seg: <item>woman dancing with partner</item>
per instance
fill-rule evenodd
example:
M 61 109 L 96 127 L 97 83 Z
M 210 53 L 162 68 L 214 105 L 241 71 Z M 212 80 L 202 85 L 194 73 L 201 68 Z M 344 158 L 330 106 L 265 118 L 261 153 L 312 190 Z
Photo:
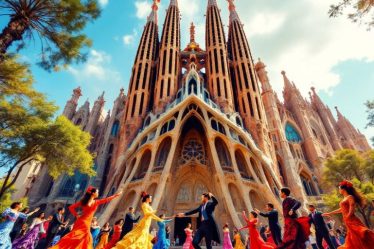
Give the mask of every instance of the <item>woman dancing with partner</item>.
M 223 249 L 233 249 L 232 242 L 231 242 L 229 226 L 227 223 L 223 226 L 223 232 L 224 236 L 223 243 Z
M 253 211 L 249 213 L 249 218 L 247 218 L 246 213 L 247 212 L 243 211 L 242 215 L 247 224 L 247 226 L 240 229 L 238 230 L 249 229 L 250 247 L 252 249 L 273 249 L 277 248 L 272 245 L 265 242 L 264 241 L 261 237 L 259 232 L 258 232 L 256 227 L 258 222 L 257 213 Z
M 165 221 L 161 222 L 157 222 L 159 229 L 157 235 L 157 241 L 155 245 L 154 244 L 153 249 L 168 249 L 170 246 L 170 240 L 166 238 L 166 227 L 165 229 L 166 224 L 172 221 L 173 219 L 164 220 L 167 219 L 164 214 L 163 214 L 159 217 Z
M 99 238 L 98 236 L 99 241 L 95 249 L 102 249 L 108 244 L 109 238 L 109 234 L 111 230 L 109 222 L 106 222 L 103 227 L 102 227 L 100 231 Z
M 241 239 L 241 236 L 239 232 L 237 231 L 239 230 L 235 230 L 234 233 L 234 237 L 233 237 L 235 244 L 234 249 L 245 249 L 245 245 L 243 243 Z
M 188 223 L 187 227 L 184 230 L 186 235 L 186 239 L 184 244 L 183 245 L 183 249 L 192 249 L 194 248 L 192 243 L 193 239 L 193 230 L 190 228 L 192 227 L 191 223 Z
M 19 238 L 14 241 L 12 245 L 12 249 L 34 249 L 38 243 L 40 234 L 45 233 L 44 226 L 44 222 L 46 222 L 45 217 L 45 213 L 43 212 L 39 214 L 37 218 L 35 218 L 30 226 L 30 229 L 24 236 Z
M 26 214 L 18 211 L 23 208 L 22 207 L 23 204 L 20 202 L 15 202 L 11 204 L 10 208 L 8 208 L 1 214 L 1 218 L 5 221 L 0 222 L 0 248 L 3 249 L 11 249 L 12 245 L 11 241 L 10 234 L 13 228 L 14 224 L 18 217 L 26 219 L 29 216 L 33 214 L 39 210 L 39 208 L 35 209 L 33 212 Z
M 122 233 L 122 229 L 124 224 L 124 220 L 123 219 L 119 219 L 121 220 L 116 221 L 113 229 L 113 234 L 109 242 L 104 248 L 105 249 L 109 249 L 113 248 L 120 239 L 121 233 Z
M 368 229 L 360 220 L 355 214 L 355 210 L 357 205 L 361 207 L 365 206 L 365 201 L 361 194 L 356 190 L 351 182 L 344 180 L 339 185 L 339 193 L 343 195 L 343 199 L 340 203 L 340 208 L 332 212 L 323 214 L 323 216 L 329 217 L 330 215 L 342 213 L 344 222 L 347 228 L 347 234 L 343 245 L 338 247 L 338 249 L 368 249 L 373 248 L 374 240 L 374 231 Z
M 152 201 L 152 196 L 144 192 L 141 194 L 142 202 L 142 206 L 141 206 L 144 216 L 133 230 L 124 236 L 122 240 L 118 242 L 114 248 L 119 249 L 152 249 L 152 244 L 151 242 L 153 238 L 150 234 L 149 231 L 152 220 L 155 220 L 161 222 L 165 221 L 154 214 L 158 211 L 153 210 L 150 204 Z
M 73 205 L 69 206 L 69 210 L 77 219 L 74 224 L 72 231 L 67 234 L 55 245 L 49 248 L 52 249 L 93 249 L 93 240 L 90 232 L 90 228 L 94 214 L 99 206 L 109 202 L 123 193 L 120 191 L 116 194 L 107 198 L 102 199 L 98 200 L 99 192 L 95 187 L 90 186 L 81 200 Z M 82 210 L 82 215 L 78 215 L 76 210 L 79 206 Z

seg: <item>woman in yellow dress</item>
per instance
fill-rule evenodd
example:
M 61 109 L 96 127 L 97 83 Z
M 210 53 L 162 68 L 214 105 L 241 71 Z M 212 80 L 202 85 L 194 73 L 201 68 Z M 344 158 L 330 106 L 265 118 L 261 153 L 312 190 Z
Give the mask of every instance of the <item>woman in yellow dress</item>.
M 233 238 L 234 238 L 235 244 L 234 249 L 245 249 L 245 247 L 243 243 L 242 242 L 240 234 L 236 229 L 234 232 L 235 234 Z
M 99 242 L 95 248 L 96 249 L 103 249 L 105 247 L 109 240 L 109 234 L 111 230 L 109 223 L 107 222 L 103 227 L 100 232 L 99 237 Z
M 144 192 L 141 194 L 142 200 L 142 206 L 141 206 L 144 216 L 138 224 L 130 233 L 126 234 L 124 238 L 115 245 L 114 249 L 152 249 L 153 245 L 151 242 L 153 238 L 149 231 L 152 220 L 155 220 L 161 222 L 165 221 L 154 214 L 158 211 L 153 210 L 150 204 L 152 201 L 152 196 Z

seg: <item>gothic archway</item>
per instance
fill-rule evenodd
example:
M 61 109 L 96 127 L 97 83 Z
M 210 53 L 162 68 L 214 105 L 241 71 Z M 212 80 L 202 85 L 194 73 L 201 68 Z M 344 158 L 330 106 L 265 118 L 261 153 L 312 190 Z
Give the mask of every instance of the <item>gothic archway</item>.
M 148 168 L 150 164 L 151 158 L 151 152 L 150 150 L 146 150 L 143 154 L 140 161 L 138 168 L 133 178 L 133 180 L 136 180 L 144 178 L 145 174 L 146 175 Z
M 215 140 L 215 146 L 216 150 L 220 163 L 221 167 L 223 170 L 232 172 L 233 171 L 232 164 L 229 151 L 225 143 L 221 138 L 217 137 Z

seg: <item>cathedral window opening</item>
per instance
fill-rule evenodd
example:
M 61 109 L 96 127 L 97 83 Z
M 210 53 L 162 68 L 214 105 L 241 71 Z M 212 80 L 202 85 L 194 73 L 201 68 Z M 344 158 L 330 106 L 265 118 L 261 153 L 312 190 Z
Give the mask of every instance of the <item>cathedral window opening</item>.
M 218 125 L 216 120 L 212 119 L 211 121 L 211 125 L 214 130 L 218 131 Z
M 166 163 L 170 150 L 171 146 L 171 138 L 169 137 L 162 141 L 157 154 L 155 167 L 153 171 L 156 172 L 161 171 L 164 167 Z
M 170 49 L 169 54 L 169 74 L 172 74 L 173 58 L 173 51 L 174 50 Z
M 287 140 L 290 142 L 295 143 L 300 143 L 302 140 L 299 134 L 296 130 L 291 124 L 287 123 L 286 126 L 285 131 Z
M 145 144 L 147 142 L 148 138 L 148 136 L 147 136 L 143 138 L 140 143 L 140 146 Z
M 151 159 L 151 151 L 147 150 L 143 155 L 140 161 L 140 165 L 139 163 L 138 169 L 136 173 L 133 178 L 133 180 L 136 180 L 143 179 L 147 172 Z
M 206 161 L 205 154 L 204 146 L 198 141 L 194 139 L 192 139 L 185 143 L 182 149 L 181 162 L 182 166 L 183 165 L 191 163 L 196 163 L 196 162 L 202 165 L 206 165 Z
M 246 113 L 247 113 L 246 106 L 244 98 L 242 98 L 242 102 L 243 112 Z
M 251 94 L 248 92 L 247 91 L 248 105 L 250 109 L 250 113 L 253 118 L 254 116 L 254 110 L 252 105 L 252 101 Z
M 219 73 L 219 69 L 218 65 L 219 67 L 218 60 L 217 49 L 214 49 L 214 55 L 215 69 L 215 73 L 219 74 L 217 73 Z
M 225 78 L 224 81 L 224 88 L 225 96 L 223 97 L 228 98 L 227 87 L 227 83 Z
M 147 64 L 146 62 L 145 67 L 143 78 L 143 82 L 142 89 L 146 89 L 146 87 L 148 72 L 149 68 L 148 67 L 148 62 Z
M 256 92 L 256 82 L 254 77 L 253 74 L 252 70 L 250 68 L 251 68 L 249 64 L 248 66 L 249 66 L 249 74 L 251 79 L 252 87 L 253 91 Z
M 309 196 L 313 196 L 313 193 L 311 188 L 310 181 L 307 180 L 304 176 L 300 176 L 300 178 L 302 182 L 304 189 L 304 190 L 308 197 Z
M 239 142 L 244 145 L 246 145 L 246 143 L 242 137 L 240 135 L 239 138 Z
M 166 123 L 162 126 L 161 130 L 160 135 L 162 135 L 166 133 L 168 128 L 166 127 L 168 127 L 168 123 Z
M 242 72 L 244 77 L 245 89 L 248 90 L 249 88 L 249 86 L 248 81 L 249 83 L 247 72 L 245 66 L 245 64 L 243 63 L 241 64 L 242 68 Z
M 137 102 L 137 95 L 135 95 L 134 98 L 133 105 L 132 103 L 132 108 L 131 117 L 134 117 L 136 104 Z
M 144 101 L 144 93 L 141 94 L 141 99 L 139 109 L 139 114 L 142 115 L 144 110 L 144 105 L 143 107 Z
M 167 96 L 170 96 L 171 94 L 171 78 L 169 78 L 168 80 L 168 84 L 167 87 L 168 85 L 167 92 Z
M 221 96 L 221 87 L 219 77 L 217 77 L 217 82 L 216 80 L 217 84 L 217 88 L 218 96 Z
M 255 99 L 258 115 L 260 120 L 262 120 L 261 111 L 258 100 L 257 96 Z
M 75 123 L 76 126 L 79 126 L 82 122 L 82 118 L 79 118 Z
M 111 134 L 112 136 L 117 137 L 119 132 L 120 124 L 118 120 L 116 120 L 113 125 L 112 127 Z
M 223 140 L 219 138 L 216 138 L 215 141 L 215 145 L 216 151 L 218 155 L 220 163 L 222 169 L 226 171 L 233 172 L 230 156 L 228 149 Z
M 222 49 L 220 49 L 221 65 L 222 72 L 223 76 L 226 76 L 226 69 L 224 61 L 225 62 L 224 54 Z
M 248 180 L 254 180 L 254 179 L 250 172 L 247 164 L 243 154 L 239 151 L 237 150 L 235 153 L 235 158 L 237 163 L 238 169 L 242 178 Z
M 75 171 L 74 175 L 72 176 L 65 175 L 64 178 L 62 188 L 60 188 L 58 195 L 60 197 L 74 197 L 75 194 L 77 194 L 85 189 L 88 182 L 88 176 L 84 175 L 78 171 Z
M 188 86 L 188 93 L 189 95 L 193 93 L 196 95 L 197 95 L 197 83 L 195 79 L 193 78 L 189 81 Z
M 114 145 L 112 144 L 111 143 L 108 150 L 108 154 L 112 154 L 114 149 Z
M 163 62 L 162 71 L 162 75 L 165 75 L 166 69 L 166 62 L 167 50 L 164 50 L 163 55 Z
M 140 79 L 141 75 L 142 63 L 140 63 L 137 69 L 136 85 L 135 89 L 137 90 L 139 89 Z
M 257 165 L 256 161 L 252 158 L 250 158 L 250 163 L 256 175 L 260 181 L 262 184 L 263 182 L 263 181 L 261 173 Z

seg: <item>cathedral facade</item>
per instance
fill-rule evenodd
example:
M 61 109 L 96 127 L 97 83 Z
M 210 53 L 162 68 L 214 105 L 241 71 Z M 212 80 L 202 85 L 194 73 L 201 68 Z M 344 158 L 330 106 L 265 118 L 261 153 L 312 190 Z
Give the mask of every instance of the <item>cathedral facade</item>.
M 337 150 L 347 148 L 365 151 L 371 149 L 366 139 L 337 109 L 337 120 L 331 111 L 321 100 L 313 88 L 310 93 L 310 99 L 305 99 L 283 71 L 284 80 L 283 103 L 272 89 L 263 61 L 255 63 L 241 22 L 232 0 L 228 0 L 230 13 L 228 39 L 225 35 L 219 9 L 215 0 L 208 0 L 206 15 L 206 28 L 205 51 L 195 40 L 194 24 L 191 24 L 190 41 L 184 49 L 181 45 L 180 14 L 177 0 L 170 0 L 161 36 L 157 17 L 158 7 L 155 2 L 144 28 L 134 63 L 127 96 L 122 88 L 110 113 L 103 113 L 104 103 L 104 94 L 97 99 L 91 109 L 88 101 L 78 109 L 78 101 L 82 94 L 81 88 L 75 89 L 72 97 L 67 103 L 63 114 L 93 136 L 90 151 L 96 153 L 95 167 L 98 174 L 92 180 L 78 173 L 73 177 L 65 176 L 54 182 L 42 168 L 28 193 L 30 205 L 43 205 L 50 209 L 73 203 L 82 193 L 89 183 L 99 188 L 103 195 L 109 195 L 121 188 L 124 192 L 122 197 L 113 201 L 101 211 L 101 221 L 123 218 L 129 206 L 140 207 L 140 193 L 145 190 L 153 196 L 153 208 L 168 215 L 187 211 L 198 205 L 201 194 L 208 191 L 215 194 L 220 203 L 215 214 L 220 226 L 227 222 L 241 228 L 241 212 L 263 207 L 268 201 L 280 206 L 279 190 L 283 186 L 290 187 L 294 196 L 306 202 L 312 197 L 319 196 L 322 192 L 320 185 L 323 161 Z M 171 232 L 183 238 L 185 224 L 191 222 L 195 227 L 197 218 L 185 218 L 177 220 Z

